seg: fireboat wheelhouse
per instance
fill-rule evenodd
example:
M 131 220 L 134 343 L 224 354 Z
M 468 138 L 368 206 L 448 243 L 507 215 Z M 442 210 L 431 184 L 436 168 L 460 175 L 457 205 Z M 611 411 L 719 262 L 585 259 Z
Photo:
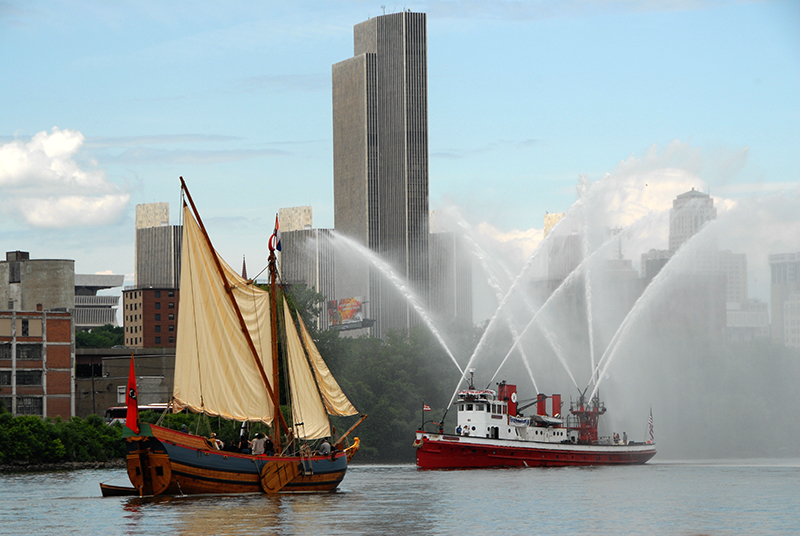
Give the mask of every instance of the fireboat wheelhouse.
M 547 396 L 541 393 L 530 403 L 518 405 L 516 386 L 503 381 L 498 386 L 498 392 L 491 389 L 476 390 L 471 382 L 469 389 L 458 392 L 455 404 L 458 412 L 457 426 L 454 434 L 447 434 L 440 428 L 437 434 L 418 429 L 415 441 L 417 466 L 426 469 L 443 469 L 529 466 L 616 465 L 643 464 L 656 454 L 655 443 L 651 440 L 644 442 L 629 441 L 625 438 L 598 436 L 598 420 L 607 410 L 597 396 L 588 402 L 583 394 L 574 402 L 570 402 L 570 413 L 565 420 L 561 415 L 561 394 Z M 527 417 L 522 412 L 535 404 L 536 413 Z M 550 399 L 550 413 L 545 412 Z

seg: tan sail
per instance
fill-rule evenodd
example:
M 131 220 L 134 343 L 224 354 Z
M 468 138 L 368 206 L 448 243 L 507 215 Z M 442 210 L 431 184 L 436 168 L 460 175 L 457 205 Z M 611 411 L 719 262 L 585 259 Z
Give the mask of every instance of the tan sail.
M 327 366 L 315 345 L 301 317 L 297 316 L 300 325 L 302 338 L 306 348 L 323 401 L 328 414 L 339 416 L 350 416 L 357 415 L 358 412 L 343 392 Z
M 302 439 L 316 439 L 324 437 L 329 437 L 331 433 L 329 420 L 316 385 L 315 379 L 293 321 L 288 305 L 284 300 L 284 323 L 286 331 L 287 355 L 295 436 Z
M 193 411 L 240 421 L 259 421 L 270 425 L 274 416 L 274 408 L 226 289 L 232 287 L 231 292 L 239 307 L 264 369 L 271 369 L 271 340 L 269 294 L 256 286 L 250 285 L 219 257 L 226 280 L 221 277 L 214 260 L 216 253 L 209 246 L 188 207 L 184 207 L 180 309 L 178 324 L 174 388 L 175 412 L 187 408 Z

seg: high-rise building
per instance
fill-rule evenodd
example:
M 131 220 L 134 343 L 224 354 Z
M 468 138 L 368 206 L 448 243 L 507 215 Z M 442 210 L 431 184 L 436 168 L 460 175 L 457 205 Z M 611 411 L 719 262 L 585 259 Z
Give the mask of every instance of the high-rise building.
M 786 323 L 792 321 L 792 317 L 786 317 L 786 304 L 793 305 L 796 301 L 793 295 L 800 292 L 800 252 L 796 253 L 789 253 L 769 255 L 769 262 L 771 269 L 771 331 L 773 341 L 779 344 L 786 344 L 787 328 L 791 330 L 792 326 Z M 794 329 L 798 328 L 795 324 Z
M 332 66 L 335 224 L 336 231 L 348 236 L 381 256 L 402 277 L 408 280 L 414 293 L 425 303 L 429 301 L 429 187 L 427 87 L 426 14 L 404 11 L 367 20 L 354 26 L 354 56 Z M 405 299 L 367 263 L 357 263 L 337 271 L 337 297 L 364 296 L 369 303 L 369 313 L 376 321 L 373 333 L 380 335 L 391 329 L 406 329 L 418 321 Z
M 702 225 L 708 221 L 716 219 L 717 213 L 716 209 L 713 205 L 713 199 L 707 194 L 697 191 L 693 187 L 691 191 L 678 195 L 673 202 L 673 207 L 670 212 L 669 250 L 674 254 L 682 244 L 698 232 Z
M 180 265 L 182 230 L 181 225 L 169 225 L 169 203 L 153 203 L 136 205 L 136 213 L 135 288 L 178 288 L 180 281 Z

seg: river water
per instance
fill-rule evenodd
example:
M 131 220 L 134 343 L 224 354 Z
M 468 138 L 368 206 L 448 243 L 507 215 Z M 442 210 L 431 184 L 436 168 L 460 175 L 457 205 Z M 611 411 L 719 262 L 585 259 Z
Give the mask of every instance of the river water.
M 640 467 L 532 468 L 455 471 L 421 471 L 410 465 L 384 466 L 352 466 L 338 491 L 331 494 L 268 497 L 263 495 L 148 498 L 101 498 L 98 482 L 129 485 L 124 469 L 0 475 L 0 534 L 105 534 L 222 534 L 297 535 L 423 534 L 446 535 L 497 534 L 674 534 L 679 535 L 800 534 L 800 460 L 732 463 L 650 463 Z

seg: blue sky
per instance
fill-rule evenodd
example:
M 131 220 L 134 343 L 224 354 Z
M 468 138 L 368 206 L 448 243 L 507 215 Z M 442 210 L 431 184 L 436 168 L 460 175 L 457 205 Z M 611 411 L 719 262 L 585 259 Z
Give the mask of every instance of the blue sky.
M 250 271 L 261 269 L 275 214 L 280 207 L 312 205 L 316 227 L 333 226 L 331 65 L 352 56 L 352 25 L 381 13 L 381 2 L 29 2 L 0 0 L 0 74 L 0 243 L 5 250 L 29 250 L 33 258 L 74 258 L 78 273 L 112 272 L 133 275 L 135 204 L 169 200 L 174 223 L 178 218 L 179 176 L 185 177 L 219 251 L 235 266 L 246 253 Z M 800 176 L 800 3 L 775 1 L 674 0 L 438 1 L 386 4 L 386 13 L 406 8 L 427 13 L 431 208 L 457 207 L 469 222 L 481 226 L 500 240 L 536 235 L 546 212 L 566 211 L 575 200 L 579 175 L 592 182 L 634 168 L 644 173 L 668 169 L 680 171 L 674 184 L 657 173 L 662 186 L 654 205 L 662 208 L 691 185 L 712 193 L 721 206 L 747 197 L 777 195 L 797 189 Z

